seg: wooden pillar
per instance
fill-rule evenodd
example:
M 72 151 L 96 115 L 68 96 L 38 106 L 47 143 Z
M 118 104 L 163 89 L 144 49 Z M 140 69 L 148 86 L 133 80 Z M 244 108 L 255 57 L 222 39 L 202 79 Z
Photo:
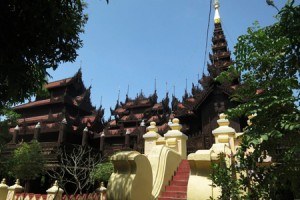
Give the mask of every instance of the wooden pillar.
M 88 143 L 88 129 L 86 126 L 83 131 L 82 140 L 82 146 L 86 146 Z
M 146 125 L 144 119 L 143 119 L 140 124 L 138 137 L 137 138 L 137 151 L 141 152 L 139 153 L 144 153 L 144 141 L 143 136 L 146 132 Z
M 105 135 L 103 131 L 100 136 L 100 152 L 103 152 L 104 151 L 105 139 Z
M 129 148 L 130 144 L 130 132 L 127 128 L 125 136 L 125 147 L 128 148 Z
M 58 143 L 62 143 L 65 142 L 66 136 L 66 128 L 67 122 L 65 118 L 64 118 L 61 123 L 59 133 Z
M 143 119 L 142 122 L 140 124 L 140 131 L 141 135 L 140 133 L 141 136 L 145 134 L 146 132 L 146 127 L 145 122 Z
M 39 121 L 35 127 L 33 140 L 34 139 L 36 140 L 39 141 L 40 131 L 41 133 L 41 126 Z
M 20 130 L 19 126 L 17 125 L 14 129 L 12 141 L 12 143 L 17 144 L 18 138 L 18 137 Z

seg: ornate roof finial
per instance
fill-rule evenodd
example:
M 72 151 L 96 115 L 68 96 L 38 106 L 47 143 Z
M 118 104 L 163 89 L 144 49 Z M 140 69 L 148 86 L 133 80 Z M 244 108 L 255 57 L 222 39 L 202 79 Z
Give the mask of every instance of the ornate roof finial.
M 185 91 L 187 94 L 187 77 L 186 79 Z
M 220 1 L 216 0 L 214 2 L 215 13 L 214 18 L 214 23 L 216 24 L 220 23 L 220 19 L 219 10 L 218 11 L 220 4 L 219 6 L 219 2 Z
M 166 87 L 166 94 L 168 91 L 168 82 L 165 83 Z
M 120 95 L 120 86 L 118 89 L 118 94 L 117 105 L 119 103 Z
M 173 85 L 173 93 L 175 97 L 175 85 Z
M 126 95 L 127 97 L 129 95 L 129 91 L 130 85 L 128 83 Z

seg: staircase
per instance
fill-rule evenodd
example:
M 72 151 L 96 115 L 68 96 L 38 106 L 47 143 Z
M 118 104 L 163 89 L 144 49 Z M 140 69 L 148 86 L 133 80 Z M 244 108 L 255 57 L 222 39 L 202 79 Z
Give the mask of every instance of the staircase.
M 189 160 L 182 160 L 175 174 L 170 182 L 169 186 L 166 186 L 166 188 L 165 192 L 162 192 L 162 193 L 158 199 L 159 200 L 186 200 L 187 198 L 187 187 L 189 176 L 190 171 L 190 167 L 188 161 Z

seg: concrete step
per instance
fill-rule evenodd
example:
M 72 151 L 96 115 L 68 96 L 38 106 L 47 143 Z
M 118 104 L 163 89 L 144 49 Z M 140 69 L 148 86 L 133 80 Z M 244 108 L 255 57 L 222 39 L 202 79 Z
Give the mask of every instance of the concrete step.
M 183 172 L 177 171 L 175 175 L 175 176 L 179 175 L 180 176 L 189 176 L 190 173 L 188 172 Z
M 172 185 L 170 186 L 166 186 L 166 191 L 177 191 L 186 192 L 187 190 L 187 186 L 176 186 Z
M 181 180 L 173 180 L 170 182 L 170 186 L 187 186 L 188 182 L 188 180 L 185 181 Z
M 190 168 L 189 167 L 187 168 L 179 168 L 178 167 L 177 172 L 186 172 L 184 173 L 190 172 Z
M 178 175 L 179 176 L 174 176 L 172 180 L 177 181 L 188 181 L 189 176 L 184 176 L 186 175 L 182 176 Z
M 187 198 L 187 187 L 190 171 L 190 169 L 189 164 L 187 160 L 182 160 L 175 174 L 170 182 L 169 186 L 166 186 L 166 188 L 165 192 L 162 192 L 161 196 L 157 199 L 160 200 L 186 200 Z
M 182 198 L 168 197 L 159 197 L 158 200 L 187 200 L 187 198 Z
M 169 197 L 182 198 L 186 198 L 187 197 L 187 193 L 185 192 L 179 192 L 173 191 L 171 192 L 163 192 L 162 196 L 165 197 Z

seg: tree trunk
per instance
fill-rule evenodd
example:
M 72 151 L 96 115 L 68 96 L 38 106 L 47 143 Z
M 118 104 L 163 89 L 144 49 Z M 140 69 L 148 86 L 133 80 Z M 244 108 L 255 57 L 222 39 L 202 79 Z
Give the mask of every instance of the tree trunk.
M 25 193 L 29 193 L 30 191 L 30 180 L 25 180 L 24 191 Z

